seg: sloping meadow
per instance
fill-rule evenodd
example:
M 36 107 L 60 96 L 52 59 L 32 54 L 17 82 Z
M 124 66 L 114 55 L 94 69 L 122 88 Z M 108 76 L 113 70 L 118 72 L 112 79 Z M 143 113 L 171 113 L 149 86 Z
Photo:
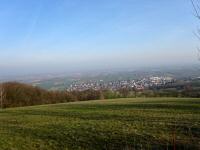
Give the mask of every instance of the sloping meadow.
M 65 104 L 48 105 L 0 110 L 0 149 L 5 150 L 9 149 L 22 150 L 38 150 L 36 149 L 47 150 L 86 149 L 96 150 L 107 149 L 173 149 L 174 147 L 177 149 L 200 149 L 200 99 L 180 98 L 149 98 L 141 99 L 127 99 L 105 100 L 82 102 L 77 102 Z

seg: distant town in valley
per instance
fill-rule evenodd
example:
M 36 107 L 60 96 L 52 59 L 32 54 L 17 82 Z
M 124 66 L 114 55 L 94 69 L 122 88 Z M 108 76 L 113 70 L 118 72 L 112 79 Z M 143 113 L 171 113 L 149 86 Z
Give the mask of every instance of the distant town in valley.
M 191 67 L 177 67 L 173 69 L 152 69 L 129 71 L 106 71 L 102 72 L 82 73 L 76 73 L 68 75 L 64 74 L 50 75 L 52 74 L 44 75 L 39 75 L 33 78 L 31 76 L 27 77 L 23 77 L 23 79 L 20 78 L 16 81 L 19 81 L 43 88 L 52 91 L 56 90 L 67 91 L 71 92 L 72 91 L 83 91 L 91 89 L 94 90 L 107 90 L 116 91 L 123 88 L 136 90 L 141 91 L 141 90 L 164 89 L 170 89 L 174 88 L 179 89 L 184 89 L 185 87 L 189 87 L 196 88 L 200 87 L 200 70 L 195 65 Z
M 175 79 L 174 79 L 171 77 L 164 77 L 160 76 L 162 77 L 154 77 L 144 78 L 140 80 L 121 80 L 105 82 L 104 80 L 99 80 L 95 81 L 89 80 L 91 81 L 86 82 L 79 80 L 74 81 L 67 90 L 68 91 L 83 91 L 91 89 L 94 90 L 107 90 L 116 91 L 123 88 L 127 88 L 129 89 L 133 88 L 137 90 L 142 90 L 152 88 L 165 86 L 169 86 L 175 83 Z

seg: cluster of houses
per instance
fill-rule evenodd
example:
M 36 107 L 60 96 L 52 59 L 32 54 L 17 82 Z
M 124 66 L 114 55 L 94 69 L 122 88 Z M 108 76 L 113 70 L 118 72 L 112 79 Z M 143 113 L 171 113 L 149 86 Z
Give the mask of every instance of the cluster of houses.
M 162 86 L 175 82 L 175 80 L 171 77 L 164 77 L 160 76 L 162 77 L 149 77 L 138 80 L 121 80 L 113 81 L 95 80 L 85 81 L 77 80 L 72 83 L 68 88 L 67 90 L 70 91 L 84 91 L 89 89 L 98 90 L 110 90 L 115 91 L 124 88 L 133 88 L 137 90 L 142 90 L 147 89 L 153 87 L 157 87 Z

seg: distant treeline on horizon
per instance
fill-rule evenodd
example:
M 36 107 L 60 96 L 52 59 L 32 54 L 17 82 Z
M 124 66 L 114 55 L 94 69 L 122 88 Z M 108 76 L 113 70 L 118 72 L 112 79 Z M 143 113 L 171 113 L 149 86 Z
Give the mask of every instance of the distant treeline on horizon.
M 182 89 L 179 90 L 175 89 L 155 89 L 138 91 L 133 88 L 123 88 L 116 91 L 104 90 L 96 90 L 74 91 L 48 91 L 41 88 L 32 86 L 27 84 L 24 84 L 16 82 L 8 82 L 1 84 L 0 93 L 1 108 L 18 107 L 48 104 L 62 103 L 79 101 L 96 100 L 106 99 L 125 98 L 148 97 L 188 97 L 199 98 L 200 94 L 199 90 L 196 90 L 186 86 Z

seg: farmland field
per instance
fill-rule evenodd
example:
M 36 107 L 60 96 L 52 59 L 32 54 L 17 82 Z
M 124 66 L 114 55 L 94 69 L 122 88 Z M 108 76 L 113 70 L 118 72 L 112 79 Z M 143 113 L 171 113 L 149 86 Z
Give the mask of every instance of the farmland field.
M 83 102 L 79 102 L 63 104 L 37 106 L 20 108 L 13 108 L 4 110 L 0 110 L 0 150 L 44 150 L 89 149 L 93 150 L 110 149 L 173 149 L 174 147 L 177 149 L 200 149 L 200 99 L 182 98 L 140 98 L 136 99 L 127 99 L 105 100 Z

